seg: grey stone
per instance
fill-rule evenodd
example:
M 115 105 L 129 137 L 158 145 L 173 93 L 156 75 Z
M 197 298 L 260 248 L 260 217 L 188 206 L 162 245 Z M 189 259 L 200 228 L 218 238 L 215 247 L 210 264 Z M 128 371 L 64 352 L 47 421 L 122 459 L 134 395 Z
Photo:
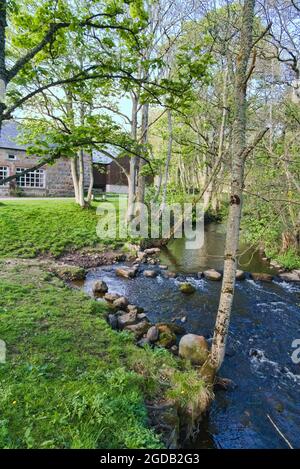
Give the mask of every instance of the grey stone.
M 153 278 L 157 276 L 157 272 L 153 270 L 145 270 L 143 273 L 144 276 L 149 278 Z
M 150 326 L 149 322 L 145 320 L 135 324 L 125 326 L 125 328 L 124 329 L 131 332 L 135 334 L 136 339 L 138 339 L 144 335 L 148 330 Z
M 128 305 L 128 299 L 126 297 L 122 296 L 113 301 L 113 305 L 115 308 L 122 309 L 126 309 Z
M 137 268 L 136 266 L 132 268 L 117 268 L 115 272 L 116 272 L 116 275 L 125 278 L 130 279 L 135 277 L 137 273 Z
M 126 313 L 118 317 L 118 325 L 120 329 L 124 329 L 125 327 L 130 326 L 136 323 L 137 321 L 137 314 L 133 312 L 129 312 L 131 313 Z
M 208 346 L 206 341 L 204 337 L 194 334 L 185 334 L 181 339 L 179 343 L 179 355 L 183 358 L 190 360 L 193 364 L 198 365 L 202 365 L 206 360 L 208 356 Z
M 263 273 L 251 273 L 251 278 L 256 281 L 272 282 L 271 281 L 273 280 L 273 276 L 271 274 Z
M 239 280 L 240 281 L 245 279 L 246 277 L 245 272 L 243 270 L 239 270 L 239 268 L 236 272 L 236 280 Z
M 214 269 L 209 269 L 203 272 L 203 273 L 206 279 L 216 281 L 220 281 L 223 275 Z
M 107 293 L 104 295 L 104 299 L 109 302 L 112 302 L 121 297 L 120 296 L 120 295 L 116 293 Z
M 156 247 L 152 247 L 154 248 L 149 248 L 144 250 L 144 254 L 148 255 L 152 255 L 157 254 L 160 252 L 160 248 Z
M 93 292 L 97 294 L 103 294 L 107 293 L 108 289 L 108 287 L 105 281 L 101 280 L 99 280 L 95 282 L 93 286 Z
M 150 342 L 156 342 L 158 340 L 159 336 L 159 330 L 156 326 L 152 326 L 148 329 L 147 334 L 147 338 L 149 341 Z

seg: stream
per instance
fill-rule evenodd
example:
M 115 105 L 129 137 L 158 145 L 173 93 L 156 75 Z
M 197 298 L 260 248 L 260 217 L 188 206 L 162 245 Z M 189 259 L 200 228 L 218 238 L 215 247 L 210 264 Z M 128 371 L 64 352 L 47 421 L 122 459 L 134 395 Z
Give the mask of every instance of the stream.
M 287 444 L 271 422 L 268 415 L 294 448 L 300 447 L 300 364 L 294 364 L 291 358 L 293 352 L 292 343 L 295 339 L 300 339 L 300 285 L 296 283 L 288 283 L 276 279 L 271 283 L 255 282 L 247 276 L 246 280 L 237 282 L 225 359 L 219 375 L 230 379 L 236 384 L 232 390 L 217 392 L 208 417 L 202 424 L 202 429 L 196 442 L 192 444 L 192 448 L 288 448 Z M 222 224 L 211 223 L 205 227 L 205 239 L 203 247 L 198 250 L 186 250 L 183 239 L 174 240 L 161 252 L 161 263 L 168 265 L 169 270 L 178 272 L 196 287 L 196 292 L 189 296 L 183 295 L 178 288 L 178 279 L 165 279 L 160 275 L 155 278 L 146 278 L 142 276 L 129 280 L 116 277 L 114 270 L 116 266 L 102 267 L 89 272 L 84 285 L 84 290 L 90 294 L 95 279 L 103 279 L 108 285 L 110 292 L 116 292 L 127 296 L 131 303 L 142 306 L 152 322 L 170 321 L 175 318 L 188 317 L 184 326 L 187 332 L 204 335 L 207 339 L 211 338 L 220 294 L 221 282 L 215 282 L 197 278 L 196 273 L 207 268 L 222 269 L 225 235 L 225 228 Z M 240 258 L 240 268 L 248 272 L 263 272 L 277 274 L 266 261 L 262 260 L 259 253 L 249 249 Z M 246 251 L 247 246 L 240 245 L 240 252 Z

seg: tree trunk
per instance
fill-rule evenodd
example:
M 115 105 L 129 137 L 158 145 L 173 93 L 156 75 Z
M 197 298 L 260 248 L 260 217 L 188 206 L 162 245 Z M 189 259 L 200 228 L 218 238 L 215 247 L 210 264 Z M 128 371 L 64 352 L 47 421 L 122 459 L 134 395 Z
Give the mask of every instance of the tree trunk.
M 84 190 L 84 153 L 82 149 L 81 148 L 78 152 L 78 163 L 79 169 L 78 188 L 78 203 L 82 209 L 85 207 Z
M 167 156 L 165 170 L 165 176 L 164 183 L 162 201 L 161 206 L 161 210 L 162 212 L 166 204 L 167 190 L 168 181 L 169 177 L 169 172 L 170 162 L 172 154 L 173 139 L 172 120 L 172 114 L 170 110 L 168 110 L 168 126 L 169 138 Z
M 126 218 L 129 223 L 134 217 L 134 205 L 136 197 L 136 191 L 137 161 L 137 157 L 133 155 L 130 159 L 130 166 L 128 182 L 128 205 Z M 135 142 L 137 139 L 137 125 L 138 103 L 138 97 L 136 93 L 132 93 L 132 107 L 131 130 L 131 137 Z
M 5 29 L 7 25 L 6 18 L 6 11 L 7 7 L 6 0 L 0 0 L 0 133 L 2 126 L 2 118 L 4 111 L 6 107 L 5 101 L 6 97 L 6 90 L 7 82 L 6 75 L 5 52 Z
M 212 369 L 216 372 L 222 364 L 224 358 L 230 318 L 234 294 L 237 259 L 241 213 L 242 209 L 243 186 L 245 158 L 244 153 L 246 145 L 246 124 L 247 120 L 246 109 L 247 105 L 246 100 L 248 74 L 247 69 L 252 47 L 252 41 L 255 0 L 244 0 L 242 24 L 240 38 L 240 48 L 237 60 L 235 86 L 234 108 L 235 116 L 233 127 L 232 158 L 231 177 L 230 204 L 226 237 L 224 269 L 224 273 L 219 305 L 214 332 L 211 354 L 209 361 Z
M 87 203 L 90 205 L 92 198 L 92 193 L 94 184 L 94 180 L 93 161 L 93 157 L 91 152 L 90 156 L 89 165 L 89 185 L 87 197 Z
M 148 132 L 149 110 L 149 104 L 145 103 L 142 110 L 141 141 L 142 145 L 144 145 L 143 153 L 146 155 L 147 154 L 146 147 L 148 140 Z M 139 171 L 138 180 L 137 201 L 140 203 L 144 203 L 145 199 L 145 177 L 142 173 L 142 169 L 145 164 L 145 160 L 141 158 L 139 160 Z
M 73 183 L 75 199 L 76 203 L 79 203 L 79 184 L 78 171 L 78 167 L 77 162 L 78 164 L 78 158 L 76 154 L 73 158 L 72 156 L 70 163 L 71 167 L 71 171 Z

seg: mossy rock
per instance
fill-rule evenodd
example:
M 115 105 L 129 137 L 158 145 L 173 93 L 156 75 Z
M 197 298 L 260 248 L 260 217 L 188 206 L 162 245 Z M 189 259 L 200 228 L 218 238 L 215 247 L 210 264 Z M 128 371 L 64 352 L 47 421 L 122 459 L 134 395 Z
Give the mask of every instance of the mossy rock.
M 180 291 L 185 294 L 193 294 L 196 290 L 196 288 L 194 286 L 187 282 L 180 284 Z
M 69 281 L 84 280 L 86 275 L 86 272 L 84 268 L 77 266 L 65 265 L 61 265 L 63 266 L 56 266 L 51 269 L 51 270 L 54 274 L 60 278 L 65 281 Z
M 176 336 L 175 334 L 167 324 L 159 324 L 155 326 L 158 328 L 159 332 L 159 339 L 156 343 L 156 345 L 161 346 L 159 347 L 169 348 L 173 346 L 176 342 Z

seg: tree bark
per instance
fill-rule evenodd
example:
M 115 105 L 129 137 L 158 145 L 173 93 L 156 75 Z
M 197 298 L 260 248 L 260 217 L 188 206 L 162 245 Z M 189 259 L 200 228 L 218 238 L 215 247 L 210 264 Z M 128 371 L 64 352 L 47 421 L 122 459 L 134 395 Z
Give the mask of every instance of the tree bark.
M 224 357 L 229 324 L 234 294 L 236 269 L 237 265 L 237 256 L 239 241 L 240 222 L 242 210 L 243 186 L 246 142 L 247 104 L 246 99 L 248 75 L 247 70 L 252 47 L 252 42 L 254 15 L 255 0 L 245 0 L 243 7 L 242 28 L 241 26 L 239 53 L 237 59 L 235 85 L 234 108 L 235 115 L 233 127 L 232 158 L 231 176 L 230 205 L 226 238 L 224 268 L 224 273 L 219 305 L 215 326 L 211 353 L 209 361 L 212 369 L 216 372 L 222 364 Z
M 71 167 L 71 172 L 73 183 L 75 199 L 76 203 L 79 203 L 79 186 L 78 167 L 78 158 L 76 154 L 73 158 L 72 156 L 70 163 Z
M 163 192 L 161 206 L 161 210 L 162 212 L 165 207 L 166 203 L 167 192 L 167 188 L 169 176 L 169 171 L 171 158 L 172 154 L 173 138 L 172 117 L 172 114 L 170 110 L 168 110 L 168 127 L 169 137 L 167 155 L 165 170 L 165 174 Z
M 78 203 L 82 209 L 85 207 L 84 190 L 84 153 L 82 149 L 81 148 L 78 152 L 78 165 L 79 169 L 78 188 Z
M 134 217 L 134 205 L 136 197 L 136 185 L 137 161 L 137 157 L 133 155 L 130 159 L 130 165 L 128 181 L 128 205 L 126 219 L 127 217 L 127 222 L 131 222 Z M 131 137 L 135 142 L 137 139 L 137 125 L 138 103 L 138 97 L 136 93 L 132 93 L 132 106 L 131 129 Z
M 87 203 L 90 205 L 92 199 L 94 182 L 94 177 L 93 164 L 93 160 L 92 151 L 90 155 L 89 166 L 89 185 L 87 197 Z
M 7 7 L 6 0 L 0 0 L 0 131 L 1 133 L 2 121 L 3 114 L 6 107 L 5 100 L 6 96 L 7 76 L 6 64 L 5 59 L 6 59 L 5 48 L 5 29 L 7 25 L 6 18 L 6 11 Z
M 149 111 L 149 103 L 143 104 L 142 113 L 141 138 L 141 142 L 144 147 L 144 153 L 146 153 L 146 147 L 148 140 L 148 133 Z M 145 199 L 145 177 L 142 173 L 142 169 L 145 163 L 145 159 L 139 158 L 139 172 L 138 179 L 137 198 L 137 202 L 144 203 Z

